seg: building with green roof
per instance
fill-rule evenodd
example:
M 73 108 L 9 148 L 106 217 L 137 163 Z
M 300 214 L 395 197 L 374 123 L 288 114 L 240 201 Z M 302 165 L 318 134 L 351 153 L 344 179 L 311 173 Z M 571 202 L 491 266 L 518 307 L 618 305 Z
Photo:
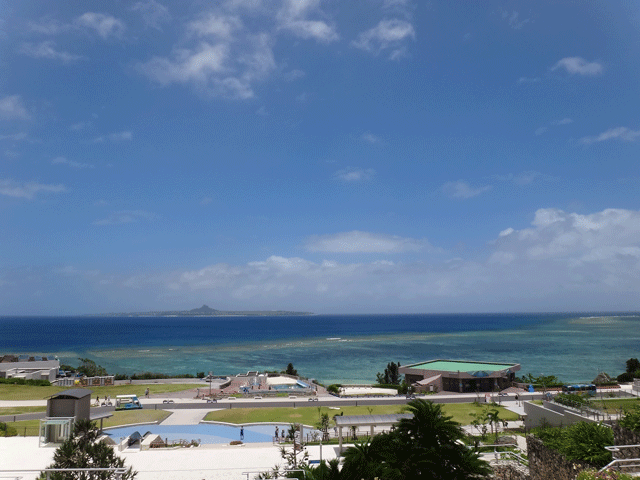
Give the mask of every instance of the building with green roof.
M 417 392 L 433 392 L 442 391 L 463 393 L 468 392 L 491 392 L 510 387 L 515 378 L 515 372 L 521 369 L 520 364 L 510 363 L 478 362 L 438 359 L 400 367 L 398 372 L 404 375 L 406 382 L 412 385 Z

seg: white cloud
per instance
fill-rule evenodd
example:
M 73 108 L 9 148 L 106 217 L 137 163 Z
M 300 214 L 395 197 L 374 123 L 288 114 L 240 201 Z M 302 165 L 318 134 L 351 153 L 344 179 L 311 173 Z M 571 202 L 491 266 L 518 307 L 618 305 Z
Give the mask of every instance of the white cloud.
M 304 77 L 305 76 L 305 72 L 301 70 L 295 69 L 284 74 L 283 77 L 287 82 L 291 82 Z
M 167 8 L 154 0 L 146 0 L 146 1 L 137 2 L 132 6 L 132 10 L 140 12 L 145 26 L 153 28 L 162 32 L 161 24 L 170 22 L 172 18 Z
M 478 187 L 471 187 L 465 180 L 457 180 L 459 181 L 445 183 L 441 188 L 442 192 L 451 198 L 458 199 L 468 199 L 479 195 L 493 188 L 489 185 Z
M 339 40 L 339 36 L 334 27 L 323 20 L 312 20 L 308 17 L 313 13 L 324 15 L 319 9 L 320 0 L 284 0 L 282 8 L 278 12 L 276 18 L 279 24 L 279 29 L 287 30 L 299 37 L 305 39 L 314 39 L 319 42 L 327 43 Z
M 507 21 L 508 25 L 513 29 L 519 30 L 526 24 L 530 22 L 529 18 L 522 20 L 520 18 L 519 12 L 515 11 L 510 12 L 506 11 L 502 11 L 501 15 L 503 19 Z
M 79 131 L 84 129 L 91 125 L 91 122 L 87 122 L 83 121 L 70 125 L 69 130 L 74 131 Z
M 11 95 L 0 98 L 0 120 L 26 120 L 30 119 L 30 115 L 22 103 L 21 97 L 18 95 Z
M 121 131 L 123 132 L 119 132 L 113 133 L 109 135 L 109 139 L 114 142 L 127 141 L 133 140 L 132 139 L 132 132 L 128 131 Z
M 30 31 L 41 34 L 48 35 L 55 35 L 62 32 L 69 30 L 70 25 L 60 23 L 59 21 L 48 19 L 50 20 L 42 20 L 39 22 L 35 22 L 31 21 L 27 24 Z
M 512 183 L 519 186 L 523 186 L 528 185 L 538 180 L 546 181 L 548 182 L 553 181 L 557 181 L 556 177 L 549 176 L 536 171 L 526 171 L 516 174 L 511 173 L 504 175 L 497 175 L 492 177 L 499 181 L 507 182 Z
M 375 169 L 367 169 L 347 167 L 334 173 L 335 178 L 341 181 L 348 182 L 352 182 L 367 181 L 372 179 L 375 175 Z
M 0 135 L 0 140 L 5 140 L 22 141 L 27 139 L 28 137 L 26 133 L 24 132 L 19 132 L 12 134 Z
M 36 182 L 30 182 L 22 183 L 9 179 L 0 179 L 0 195 L 18 198 L 32 199 L 39 193 L 61 193 L 66 191 L 66 186 L 59 184 L 55 185 L 51 184 L 43 184 Z
M 86 289 L 107 293 L 132 304 L 157 304 L 158 298 L 180 299 L 184 303 L 195 303 L 205 297 L 213 303 L 243 305 L 243 309 L 266 309 L 309 310 L 318 312 L 425 311 L 471 312 L 486 311 L 608 311 L 635 310 L 640 283 L 640 211 L 609 209 L 585 215 L 548 208 L 538 210 L 530 226 L 520 229 L 510 227 L 496 233 L 493 240 L 486 245 L 487 253 L 479 258 L 435 258 L 408 262 L 404 259 L 389 260 L 384 252 L 372 251 L 378 258 L 365 262 L 342 262 L 332 259 L 313 261 L 300 257 L 287 257 L 278 255 L 238 264 L 219 263 L 189 270 L 154 273 L 139 271 L 126 276 L 110 273 L 105 275 L 88 266 L 75 266 L 59 269 L 52 285 L 61 286 L 55 293 L 72 291 L 61 278 L 72 275 L 74 279 L 86 282 Z M 326 238 L 325 249 L 340 248 L 339 235 L 345 235 L 344 245 L 349 245 L 354 255 L 365 248 L 366 237 L 346 233 Z M 374 239 L 375 250 L 383 250 L 384 245 L 395 256 L 402 255 L 403 241 L 394 243 L 392 238 L 369 233 Z M 3 279 L 20 285 L 23 290 L 47 290 L 38 284 L 29 284 L 18 276 L 4 274 Z M 426 244 L 420 252 L 409 250 L 411 256 L 430 252 Z M 413 245 L 421 240 L 401 239 Z
M 426 239 L 403 238 L 398 236 L 358 231 L 350 231 L 330 235 L 314 236 L 310 237 L 307 241 L 305 247 L 308 251 L 315 252 L 340 253 L 395 253 L 412 252 L 424 250 L 432 250 L 433 248 Z
M 548 129 L 548 128 L 543 126 L 536 129 L 534 133 L 535 133 L 536 136 L 539 136 L 546 132 Z
M 80 16 L 75 21 L 76 24 L 83 27 L 94 30 L 98 35 L 104 39 L 106 39 L 111 36 L 118 38 L 120 38 L 126 29 L 125 24 L 120 20 L 112 16 L 100 13 L 88 12 Z
M 550 122 L 551 125 L 556 126 L 567 125 L 573 123 L 573 120 L 570 118 L 562 118 L 564 119 L 557 120 Z
M 378 137 L 369 132 L 362 134 L 361 138 L 366 141 L 373 144 L 373 143 L 377 143 L 381 140 Z
M 33 58 L 41 58 L 60 61 L 67 64 L 85 58 L 79 55 L 72 54 L 66 51 L 56 50 L 55 46 L 57 45 L 52 41 L 44 41 L 38 44 L 30 43 L 25 43 L 21 46 L 20 51 L 22 53 Z
M 69 160 L 64 157 L 58 156 L 60 157 L 57 157 L 52 160 L 52 164 L 57 164 L 66 165 L 73 168 L 80 168 L 78 169 L 87 168 L 94 168 L 94 165 L 90 164 L 82 163 L 74 161 Z
M 557 62 L 551 69 L 552 72 L 558 69 L 562 69 L 571 74 L 578 74 L 588 76 L 593 76 L 601 74 L 603 71 L 603 66 L 597 62 L 588 62 L 580 57 L 565 57 Z
M 626 141 L 635 141 L 640 135 L 640 130 L 632 130 L 626 127 L 616 127 L 608 130 L 595 137 L 582 137 L 579 141 L 584 144 L 589 144 L 615 139 Z
M 228 41 L 232 40 L 236 31 L 242 28 L 242 22 L 238 16 L 222 15 L 210 13 L 200 19 L 193 21 L 188 25 L 188 29 L 200 37 L 214 37 L 219 39 Z
M 93 224 L 102 226 L 105 225 L 112 225 L 133 223 L 137 223 L 141 221 L 151 221 L 157 219 L 159 215 L 142 210 L 123 210 L 119 211 L 113 212 L 106 218 L 94 221 Z
M 351 42 L 351 45 L 362 50 L 371 51 L 378 53 L 389 48 L 393 48 L 391 59 L 396 59 L 398 55 L 402 55 L 403 42 L 410 38 L 415 40 L 416 36 L 413 25 L 409 21 L 395 19 L 383 20 L 379 22 L 377 26 L 360 34 L 357 39 Z

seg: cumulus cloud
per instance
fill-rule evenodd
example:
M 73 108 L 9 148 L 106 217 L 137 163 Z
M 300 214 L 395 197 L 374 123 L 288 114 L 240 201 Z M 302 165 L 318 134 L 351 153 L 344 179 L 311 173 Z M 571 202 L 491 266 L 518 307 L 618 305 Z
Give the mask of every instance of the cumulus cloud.
M 94 165 L 85 163 L 82 163 L 66 159 L 65 157 L 60 156 L 52 159 L 52 164 L 56 164 L 69 166 L 69 167 L 81 169 L 86 168 L 94 168 Z
M 123 132 L 119 132 L 113 133 L 109 135 L 109 139 L 114 142 L 125 141 L 133 140 L 132 139 L 132 132 L 128 131 L 121 131 Z
M 93 224 L 101 226 L 133 223 L 137 223 L 141 221 L 151 221 L 157 219 L 159 215 L 143 210 L 123 210 L 119 211 L 113 212 L 106 218 L 94 221 Z
M 22 103 L 22 98 L 18 95 L 13 95 L 0 98 L 0 120 L 26 120 L 30 119 L 30 115 Z
M 289 31 L 296 36 L 305 39 L 314 39 L 319 42 L 327 43 L 339 40 L 339 36 L 334 26 L 328 23 L 324 20 L 308 18 L 314 13 L 318 16 L 325 16 L 319 9 L 320 0 L 284 0 L 283 4 L 276 17 L 279 24 L 279 29 Z
M 640 130 L 633 130 L 626 127 L 616 127 L 608 130 L 596 136 L 590 137 L 582 137 L 579 141 L 584 144 L 590 144 L 610 140 L 619 139 L 617 140 L 630 141 L 628 142 L 635 141 L 640 135 Z
M 11 179 L 0 179 L 0 195 L 3 195 L 16 198 L 32 199 L 39 193 L 61 193 L 66 191 L 66 187 L 61 184 L 43 184 L 36 182 L 24 182 L 26 183 L 17 182 Z
M 114 295 L 133 305 L 154 305 L 161 299 L 179 299 L 186 303 L 195 303 L 204 297 L 220 304 L 236 303 L 246 309 L 280 309 L 330 312 L 391 310 L 410 311 L 539 311 L 632 310 L 637 307 L 637 293 L 640 289 L 640 210 L 608 209 L 588 214 L 569 213 L 552 207 L 536 211 L 530 225 L 523 228 L 506 227 L 495 234 L 486 247 L 487 254 L 467 258 L 441 256 L 430 261 L 414 260 L 408 262 L 401 252 L 392 251 L 394 261 L 384 257 L 386 252 L 373 252 L 377 258 L 371 261 L 338 261 L 331 259 L 312 261 L 302 257 L 271 256 L 237 264 L 217 263 L 196 268 L 152 273 L 140 271 L 128 275 L 94 272 L 90 266 L 60 267 L 52 281 L 56 294 L 70 295 L 65 278 L 86 282 L 86 289 Z M 23 291 L 41 289 L 49 291 L 44 284 L 30 283 L 25 276 L 6 274 L 3 280 L 18 284 Z M 420 252 L 409 251 L 412 257 L 429 252 L 426 244 Z M 409 245 L 420 244 L 420 240 L 405 239 Z
M 347 167 L 334 173 L 334 178 L 344 182 L 355 182 L 371 180 L 375 175 L 375 169 L 367 169 Z
M 329 235 L 313 236 L 307 240 L 305 247 L 308 251 L 315 252 L 340 253 L 392 253 L 413 252 L 422 250 L 433 249 L 427 240 L 421 239 L 405 238 L 397 236 L 358 231 L 354 231 L 348 232 L 343 232 Z
M 157 30 L 162 31 L 161 25 L 170 22 L 172 18 L 167 7 L 153 0 L 149 0 L 142 2 L 137 2 L 132 6 L 132 10 L 140 13 L 146 27 L 153 28 Z
M 550 124 L 554 126 L 567 125 L 573 123 L 573 120 L 570 118 L 565 117 L 565 118 L 557 120 L 550 122 Z
M 20 49 L 20 53 L 24 54 L 33 58 L 41 59 L 41 58 L 60 61 L 66 64 L 74 62 L 83 58 L 82 56 L 69 53 L 65 51 L 57 50 L 55 42 L 51 41 L 45 41 L 38 44 L 30 43 L 24 43 Z
M 493 188 L 489 185 L 477 187 L 473 187 L 463 180 L 457 180 L 459 181 L 445 183 L 441 188 L 443 193 L 451 198 L 458 199 L 468 199 L 479 195 Z
M 397 59 L 406 52 L 406 47 L 402 44 L 407 40 L 416 38 L 414 27 L 410 22 L 398 19 L 393 19 L 389 20 L 381 20 L 378 25 L 360 34 L 357 39 L 351 42 L 351 46 L 367 51 L 371 51 L 377 53 L 389 48 L 393 49 L 390 59 Z
M 291 82 L 304 77 L 305 76 L 305 72 L 301 70 L 295 69 L 288 72 L 284 73 L 283 77 L 287 82 Z
M 571 74 L 579 74 L 585 76 L 593 76 L 601 74 L 603 71 L 603 65 L 597 62 L 588 62 L 580 57 L 565 57 L 557 62 L 551 69 L 551 71 L 562 69 Z
M 104 39 L 106 39 L 112 36 L 118 38 L 122 36 L 126 28 L 124 23 L 120 20 L 112 16 L 100 13 L 88 12 L 80 16 L 75 21 L 76 24 L 87 29 L 94 30 L 98 35 Z

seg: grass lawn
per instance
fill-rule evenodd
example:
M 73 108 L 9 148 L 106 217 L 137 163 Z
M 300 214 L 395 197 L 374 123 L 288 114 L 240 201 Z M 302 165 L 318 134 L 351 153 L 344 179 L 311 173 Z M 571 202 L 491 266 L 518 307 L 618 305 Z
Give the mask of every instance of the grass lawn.
M 25 406 L 23 407 L 0 407 L 0 416 L 9 415 L 16 415 L 25 413 L 29 413 L 42 412 L 46 411 L 46 406 Z
M 318 407 L 300 407 L 298 408 L 259 408 L 237 409 L 226 409 L 208 413 L 205 417 L 205 420 L 226 422 L 235 424 L 264 422 L 302 423 L 308 425 L 315 425 L 319 418 Z M 320 407 L 321 413 L 328 413 L 331 419 L 334 415 L 342 413 L 346 415 L 374 415 L 403 413 L 403 405 L 383 405 L 381 406 L 350 406 L 342 407 L 338 410 L 330 409 L 326 407 Z M 471 404 L 442 404 L 443 411 L 455 421 L 463 425 L 469 425 L 473 419 L 472 413 L 482 412 L 482 407 Z M 499 418 L 506 420 L 518 420 L 518 415 L 501 407 L 496 407 L 499 411 Z
M 108 386 L 102 387 L 85 387 L 93 392 L 92 397 L 100 396 L 101 398 L 109 395 L 114 399 L 116 395 L 129 394 L 136 394 L 140 397 L 143 397 L 147 386 L 150 390 L 150 394 L 160 394 L 195 389 L 198 385 L 190 384 L 157 384 Z M 27 400 L 43 400 L 59 392 L 72 388 L 80 388 L 78 387 L 38 386 L 20 385 L 0 384 L 0 400 L 10 400 L 14 401 Z
M 617 413 L 626 408 L 631 407 L 635 405 L 640 405 L 640 398 L 630 398 L 606 399 L 603 400 L 597 399 L 591 399 L 590 406 L 607 413 Z
M 147 410 L 144 409 L 135 411 L 115 411 L 113 416 L 104 420 L 103 427 L 105 428 L 137 423 L 161 421 L 169 416 L 170 412 L 159 410 Z M 40 422 L 37 420 L 26 420 L 28 421 L 7 422 L 7 426 L 15 427 L 19 436 L 37 436 Z M 95 422 L 97 423 L 99 427 L 99 422 Z

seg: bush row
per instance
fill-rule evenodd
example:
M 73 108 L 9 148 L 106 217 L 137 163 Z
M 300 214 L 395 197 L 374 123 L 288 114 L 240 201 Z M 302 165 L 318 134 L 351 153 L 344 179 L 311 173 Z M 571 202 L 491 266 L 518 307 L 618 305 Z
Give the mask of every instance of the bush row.
M 42 386 L 49 386 L 51 385 L 50 381 L 46 380 L 39 380 L 19 378 L 0 378 L 0 384 L 14 384 L 19 385 Z

